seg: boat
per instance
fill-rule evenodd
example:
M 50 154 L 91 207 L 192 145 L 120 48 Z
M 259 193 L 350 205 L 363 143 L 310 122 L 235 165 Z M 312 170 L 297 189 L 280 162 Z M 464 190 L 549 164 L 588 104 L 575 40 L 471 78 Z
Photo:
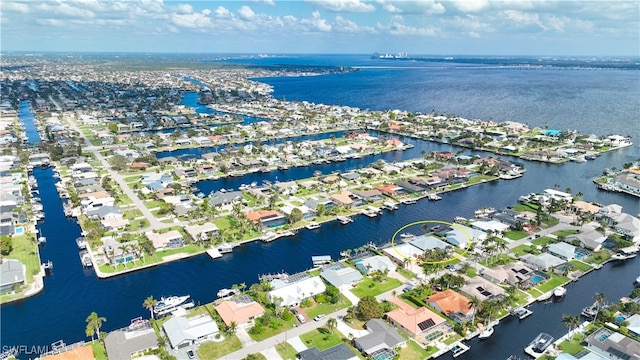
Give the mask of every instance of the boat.
M 482 340 L 482 339 L 486 339 L 490 337 L 493 333 L 494 332 L 494 328 L 493 326 L 489 326 L 479 334 L 478 338 Z
M 554 289 L 553 294 L 555 297 L 560 298 L 564 297 L 567 291 L 565 287 L 561 286 L 558 286 L 558 287 Z
M 467 219 L 463 217 L 457 216 L 454 219 L 454 221 L 455 223 L 462 224 L 466 223 Z
M 224 243 L 220 245 L 219 244 L 218 251 L 221 253 L 228 253 L 232 252 L 233 248 L 233 245 L 228 243 Z
M 636 257 L 638 255 L 636 254 L 626 254 L 621 252 L 617 252 L 611 256 L 611 260 L 622 261 L 631 259 Z
M 417 200 L 415 199 L 410 198 L 406 198 L 401 201 L 402 203 L 407 205 L 416 204 Z
M 342 216 L 338 215 L 337 218 L 337 219 L 341 224 L 345 225 L 349 223 L 353 222 L 353 219 L 347 216 Z
M 459 342 L 459 343 L 452 347 L 451 351 L 453 355 L 454 358 L 456 358 L 469 350 L 470 348 L 469 346 L 461 342 Z
M 320 228 L 322 226 L 318 223 L 316 222 L 310 222 L 309 224 L 305 225 L 305 228 L 309 230 L 312 230 Z
M 274 232 L 267 232 L 259 239 L 264 242 L 269 242 L 274 240 L 277 238 L 277 234 Z
M 81 260 L 83 267 L 92 267 L 93 265 L 92 259 L 91 256 L 87 250 L 83 250 L 79 252 L 79 256 Z
M 386 202 L 384 202 L 381 206 L 381 208 L 388 210 L 397 210 L 398 208 L 398 207 L 395 203 L 388 201 Z
M 405 239 L 407 239 L 415 237 L 415 235 L 411 233 L 405 232 L 400 234 L 400 238 Z
M 85 249 L 86 249 L 87 245 L 86 238 L 84 237 L 79 237 L 75 239 L 75 241 L 77 245 L 80 250 Z
M 481 218 L 487 217 L 490 215 L 495 213 L 496 211 L 496 209 L 491 207 L 487 208 L 483 208 L 475 211 L 474 213 L 476 217 Z
M 186 295 L 184 296 L 176 296 L 162 297 L 154 307 L 153 310 L 154 313 L 159 316 L 167 314 L 174 311 L 179 308 L 186 303 L 190 296 Z
M 546 333 L 540 333 L 524 350 L 527 354 L 537 359 L 542 356 L 546 349 L 553 343 L 554 339 L 552 336 Z
M 636 286 L 640 285 L 640 276 L 638 276 L 634 281 L 634 283 Z
M 588 319 L 594 319 L 597 314 L 598 310 L 598 305 L 599 304 L 595 303 L 582 309 L 581 314 L 584 317 Z
M 439 195 L 434 193 L 435 194 L 430 194 L 427 196 L 428 200 L 433 201 L 443 200 L 441 199 L 443 198 Z
M 280 171 L 285 171 L 289 169 L 290 168 L 286 165 L 280 165 L 276 168 Z
M 40 236 L 39 238 L 38 236 L 37 242 L 39 245 L 46 244 L 46 237 L 44 236 Z
M 222 298 L 234 295 L 238 293 L 240 291 L 237 289 L 227 289 L 226 288 L 219 290 L 217 293 L 218 298 Z
M 533 313 L 530 309 L 524 307 L 520 307 L 510 311 L 510 314 L 514 316 L 516 316 L 521 320 L 522 320 L 529 316 Z
M 319 170 L 317 170 L 313 172 L 313 176 L 315 177 L 319 177 L 322 176 L 322 172 Z
M 45 272 L 46 273 L 51 273 L 49 272 L 53 271 L 53 264 L 51 260 L 50 260 L 46 262 L 41 264 L 42 267 Z

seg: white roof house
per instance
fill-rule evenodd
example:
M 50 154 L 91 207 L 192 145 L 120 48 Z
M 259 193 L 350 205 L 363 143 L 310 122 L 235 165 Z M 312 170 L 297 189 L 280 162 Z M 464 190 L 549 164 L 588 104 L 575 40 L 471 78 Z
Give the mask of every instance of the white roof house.
M 274 289 L 268 292 L 267 296 L 272 303 L 275 298 L 280 298 L 279 303 L 282 306 L 298 305 L 303 299 L 325 292 L 327 287 L 319 276 L 315 276 L 313 277 L 306 277 L 301 280 L 293 282 L 279 279 L 274 280 L 270 283 Z
M 548 253 L 543 253 L 538 255 L 528 254 L 523 255 L 520 259 L 524 262 L 529 264 L 540 269 L 546 270 L 552 267 L 556 267 L 561 265 L 565 263 L 566 261 L 560 258 Z
M 365 274 L 369 274 L 378 271 L 383 272 L 388 269 L 393 272 L 397 267 L 390 259 L 384 256 L 376 255 L 366 258 L 362 259 L 358 259 L 355 265 L 361 272 Z
M 215 321 L 209 315 L 203 315 L 192 318 L 187 318 L 179 316 L 175 316 L 168 320 L 163 326 L 165 332 L 173 349 L 183 348 L 201 342 L 208 340 L 212 340 L 219 331 L 219 329 Z
M 451 231 L 446 232 L 446 241 L 451 244 L 460 248 L 465 248 L 468 246 L 468 242 L 471 241 L 475 242 L 482 241 L 487 238 L 487 234 L 483 231 L 465 226 L 456 224 Z
M 573 260 L 575 257 L 576 247 L 572 245 L 565 242 L 559 242 L 555 243 L 549 244 L 548 248 L 548 252 L 563 259 L 568 260 Z
M 397 263 L 404 264 L 405 260 L 417 259 L 418 256 L 423 254 L 425 252 L 407 243 L 396 244 L 394 247 L 383 248 L 383 252 L 390 258 Z
M 495 220 L 491 220 L 487 221 L 475 221 L 470 225 L 475 228 L 486 232 L 491 231 L 495 233 L 500 233 L 505 230 L 509 229 L 509 225 L 503 223 Z

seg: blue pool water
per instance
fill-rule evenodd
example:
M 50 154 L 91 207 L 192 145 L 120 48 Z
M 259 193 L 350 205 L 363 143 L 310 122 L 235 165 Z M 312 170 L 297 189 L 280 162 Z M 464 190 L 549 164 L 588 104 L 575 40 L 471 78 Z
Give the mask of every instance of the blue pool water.
M 24 233 L 24 227 L 16 227 L 14 231 L 16 235 L 20 235 Z
M 530 282 L 536 285 L 541 282 L 545 280 L 545 278 L 543 276 L 537 275 L 530 279 Z

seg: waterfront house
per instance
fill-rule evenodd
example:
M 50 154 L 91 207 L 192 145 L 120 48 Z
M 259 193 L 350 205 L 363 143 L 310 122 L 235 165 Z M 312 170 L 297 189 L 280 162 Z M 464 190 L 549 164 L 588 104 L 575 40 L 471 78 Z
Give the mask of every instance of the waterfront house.
M 334 346 L 327 349 L 321 351 L 315 346 L 302 351 L 298 353 L 297 357 L 301 360 L 359 360 L 358 356 L 344 343 L 339 344 Z
M 113 206 L 105 205 L 97 207 L 88 209 L 85 211 L 85 215 L 90 219 L 95 220 L 100 220 L 115 219 L 122 218 L 123 214 L 121 208 L 118 206 Z
M 314 217 L 314 212 L 308 207 L 304 205 L 299 206 L 295 206 L 287 204 L 284 204 L 283 206 L 279 208 L 280 211 L 286 215 L 290 215 L 292 211 L 296 208 L 300 210 L 303 216 L 302 219 L 304 220 L 308 220 Z
M 372 190 L 368 190 L 354 191 L 354 194 L 360 198 L 367 202 L 372 202 L 381 201 L 383 198 L 382 192 L 380 190 L 374 189 L 370 189 Z
M 498 234 L 509 229 L 509 225 L 505 224 L 502 222 L 494 220 L 490 220 L 486 221 L 474 221 L 471 223 L 471 227 L 486 232 L 493 232 L 494 234 Z
M 0 265 L 0 294 L 8 293 L 14 291 L 14 286 L 21 286 L 25 284 L 25 279 L 26 267 L 19 260 L 13 259 L 4 259 Z
M 366 258 L 358 259 L 354 261 L 357 269 L 361 272 L 366 275 L 377 272 L 383 272 L 388 269 L 391 272 L 395 271 L 397 267 L 388 257 L 379 255 L 374 255 Z
M 388 325 L 382 319 L 370 319 L 365 325 L 366 328 L 370 333 L 354 340 L 355 347 L 367 356 L 372 356 L 372 354 L 378 351 L 386 349 L 393 350 L 406 345 L 406 340 L 400 335 L 396 329 Z
M 215 321 L 209 315 L 201 315 L 191 318 L 187 318 L 180 316 L 175 316 L 169 319 L 162 327 L 169 340 L 171 348 L 175 350 L 184 348 L 195 344 L 214 339 L 215 335 L 219 333 L 219 329 Z
M 607 240 L 607 236 L 598 231 L 594 229 L 590 229 L 580 233 L 568 235 L 566 238 L 566 242 L 572 242 L 577 241 L 580 245 L 582 247 L 596 252 L 601 250 L 605 241 Z
M 363 278 L 362 274 L 357 270 L 340 262 L 336 262 L 323 267 L 320 275 L 326 282 L 336 287 L 336 288 L 340 288 L 344 285 L 350 286 L 362 280 Z
M 191 237 L 195 241 L 199 241 L 205 239 L 209 239 L 213 235 L 219 234 L 219 229 L 213 222 L 207 222 L 199 226 L 198 224 L 190 225 L 185 226 L 185 230 Z
M 156 251 L 169 249 L 173 249 L 181 247 L 185 245 L 185 240 L 183 236 L 179 231 L 175 230 L 170 231 L 165 233 L 157 233 L 150 231 L 145 233 L 145 235 L 152 243 Z
M 482 302 L 488 300 L 499 299 L 505 296 L 505 290 L 501 287 L 479 276 L 475 276 L 467 280 L 464 286 L 460 290 L 464 293 L 470 298 L 475 297 Z
M 638 359 L 640 356 L 640 342 L 630 338 L 620 333 L 604 327 L 602 327 L 595 331 L 585 339 L 587 349 L 601 356 L 606 359 Z
M 325 198 L 321 198 L 317 199 L 310 199 L 304 202 L 304 205 L 308 207 L 314 211 L 317 211 L 317 206 L 320 205 L 324 205 L 325 209 L 329 210 L 335 206 L 335 204 L 331 199 Z
M 376 186 L 376 189 L 387 195 L 392 196 L 394 196 L 402 192 L 403 193 L 404 192 L 402 188 L 394 184 L 384 184 L 386 185 L 382 185 Z
M 265 311 L 263 307 L 258 303 L 252 300 L 247 296 L 243 296 L 230 300 L 226 300 L 215 306 L 215 309 L 218 313 L 226 325 L 229 326 L 233 323 L 239 326 L 243 326 L 252 323 L 254 319 L 263 315 Z
M 576 247 L 572 245 L 565 242 L 559 242 L 553 243 L 548 245 L 548 252 L 553 255 L 560 257 L 562 259 L 569 261 L 574 259 L 576 254 Z
M 135 240 L 126 242 L 117 242 L 115 237 L 111 236 L 102 239 L 103 245 L 103 250 L 108 262 L 112 265 L 132 261 L 138 258 L 138 254 L 135 250 L 138 246 L 138 241 Z
M 456 224 L 453 228 L 445 233 L 446 238 L 445 240 L 449 243 L 460 248 L 466 248 L 469 242 L 479 242 L 484 241 L 487 237 L 487 233 L 483 231 L 465 226 L 464 225 Z
M 353 193 L 349 191 L 343 191 L 343 192 L 336 194 L 331 195 L 330 198 L 333 202 L 339 205 L 345 206 L 350 208 L 359 206 L 363 204 L 363 202 L 361 198 Z
M 319 276 L 310 277 L 305 273 L 299 273 L 290 276 L 284 279 L 273 279 L 270 283 L 273 290 L 269 291 L 267 294 L 268 299 L 273 302 L 275 298 L 280 298 L 279 305 L 284 306 L 298 306 L 302 300 L 308 297 L 312 297 L 326 291 L 326 286 Z
M 520 260 L 526 263 L 531 265 L 537 269 L 545 270 L 555 269 L 567 263 L 566 261 L 560 258 L 548 253 L 543 253 L 536 255 L 530 254 L 526 254 L 520 257 Z
M 520 261 L 507 264 L 496 266 L 492 268 L 486 268 L 479 272 L 481 276 L 497 284 L 507 284 L 512 285 L 527 284 L 527 281 L 534 275 L 533 270 Z
M 154 330 L 151 326 L 149 322 L 142 322 L 138 325 L 133 322 L 130 326 L 108 333 L 104 339 L 105 346 L 107 353 L 108 359 L 131 359 L 139 356 L 147 351 L 158 347 L 158 339 Z
M 397 308 L 387 313 L 386 314 L 386 319 L 393 325 L 414 336 L 420 334 L 425 334 L 438 330 L 444 332 L 446 327 L 446 323 L 445 319 L 425 307 L 415 308 L 409 305 L 397 297 L 393 297 L 388 301 L 398 306 Z M 445 324 L 442 328 L 440 324 Z
M 617 187 L 626 191 L 633 194 L 640 195 L 640 178 L 639 174 L 634 173 L 630 171 L 626 173 L 618 175 L 614 178 L 613 183 Z
M 285 216 L 281 213 L 275 210 L 258 210 L 258 211 L 247 213 L 246 217 L 248 220 L 260 225 L 263 228 L 271 228 L 281 226 L 286 224 L 287 220 Z
M 633 315 L 629 317 L 624 321 L 626 321 L 630 324 L 626 327 L 629 331 L 630 335 L 640 338 L 640 314 L 633 314 Z
M 461 294 L 450 289 L 446 289 L 446 290 L 433 293 L 424 301 L 429 305 L 452 319 L 459 319 L 463 322 L 471 318 L 475 311 L 475 310 L 471 305 L 469 299 Z
M 413 240 L 409 242 L 410 245 L 418 249 L 422 253 L 428 250 L 439 249 L 443 250 L 452 246 L 445 242 L 434 236 L 430 235 L 424 235 L 424 234 L 414 238 Z
M 213 207 L 226 208 L 229 210 L 233 203 L 240 201 L 243 199 L 242 191 L 238 191 L 222 192 L 218 191 L 209 195 L 209 205 Z
M 398 243 L 396 242 L 395 246 L 382 249 L 382 250 L 386 255 L 387 257 L 399 265 L 403 266 L 408 261 L 415 260 L 425 252 L 412 245 L 408 243 Z
M 409 193 L 418 193 L 427 190 L 425 187 L 421 186 L 414 180 L 410 180 L 408 181 L 404 181 L 396 182 L 394 185 L 400 188 L 406 192 Z

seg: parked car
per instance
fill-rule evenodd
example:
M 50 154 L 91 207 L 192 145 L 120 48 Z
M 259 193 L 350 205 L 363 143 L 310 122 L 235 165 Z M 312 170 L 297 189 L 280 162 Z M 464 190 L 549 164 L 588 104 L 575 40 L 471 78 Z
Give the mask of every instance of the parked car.
M 317 315 L 314 319 L 315 321 L 319 321 L 323 319 L 325 316 L 324 314 L 321 314 Z
M 298 311 L 293 307 L 291 307 L 290 310 L 294 315 L 298 315 Z
M 187 353 L 187 355 L 189 359 L 193 359 L 195 358 L 195 354 L 193 350 L 188 350 Z
M 303 315 L 301 314 L 297 314 L 296 316 L 298 320 L 300 323 L 304 323 L 306 321 Z

